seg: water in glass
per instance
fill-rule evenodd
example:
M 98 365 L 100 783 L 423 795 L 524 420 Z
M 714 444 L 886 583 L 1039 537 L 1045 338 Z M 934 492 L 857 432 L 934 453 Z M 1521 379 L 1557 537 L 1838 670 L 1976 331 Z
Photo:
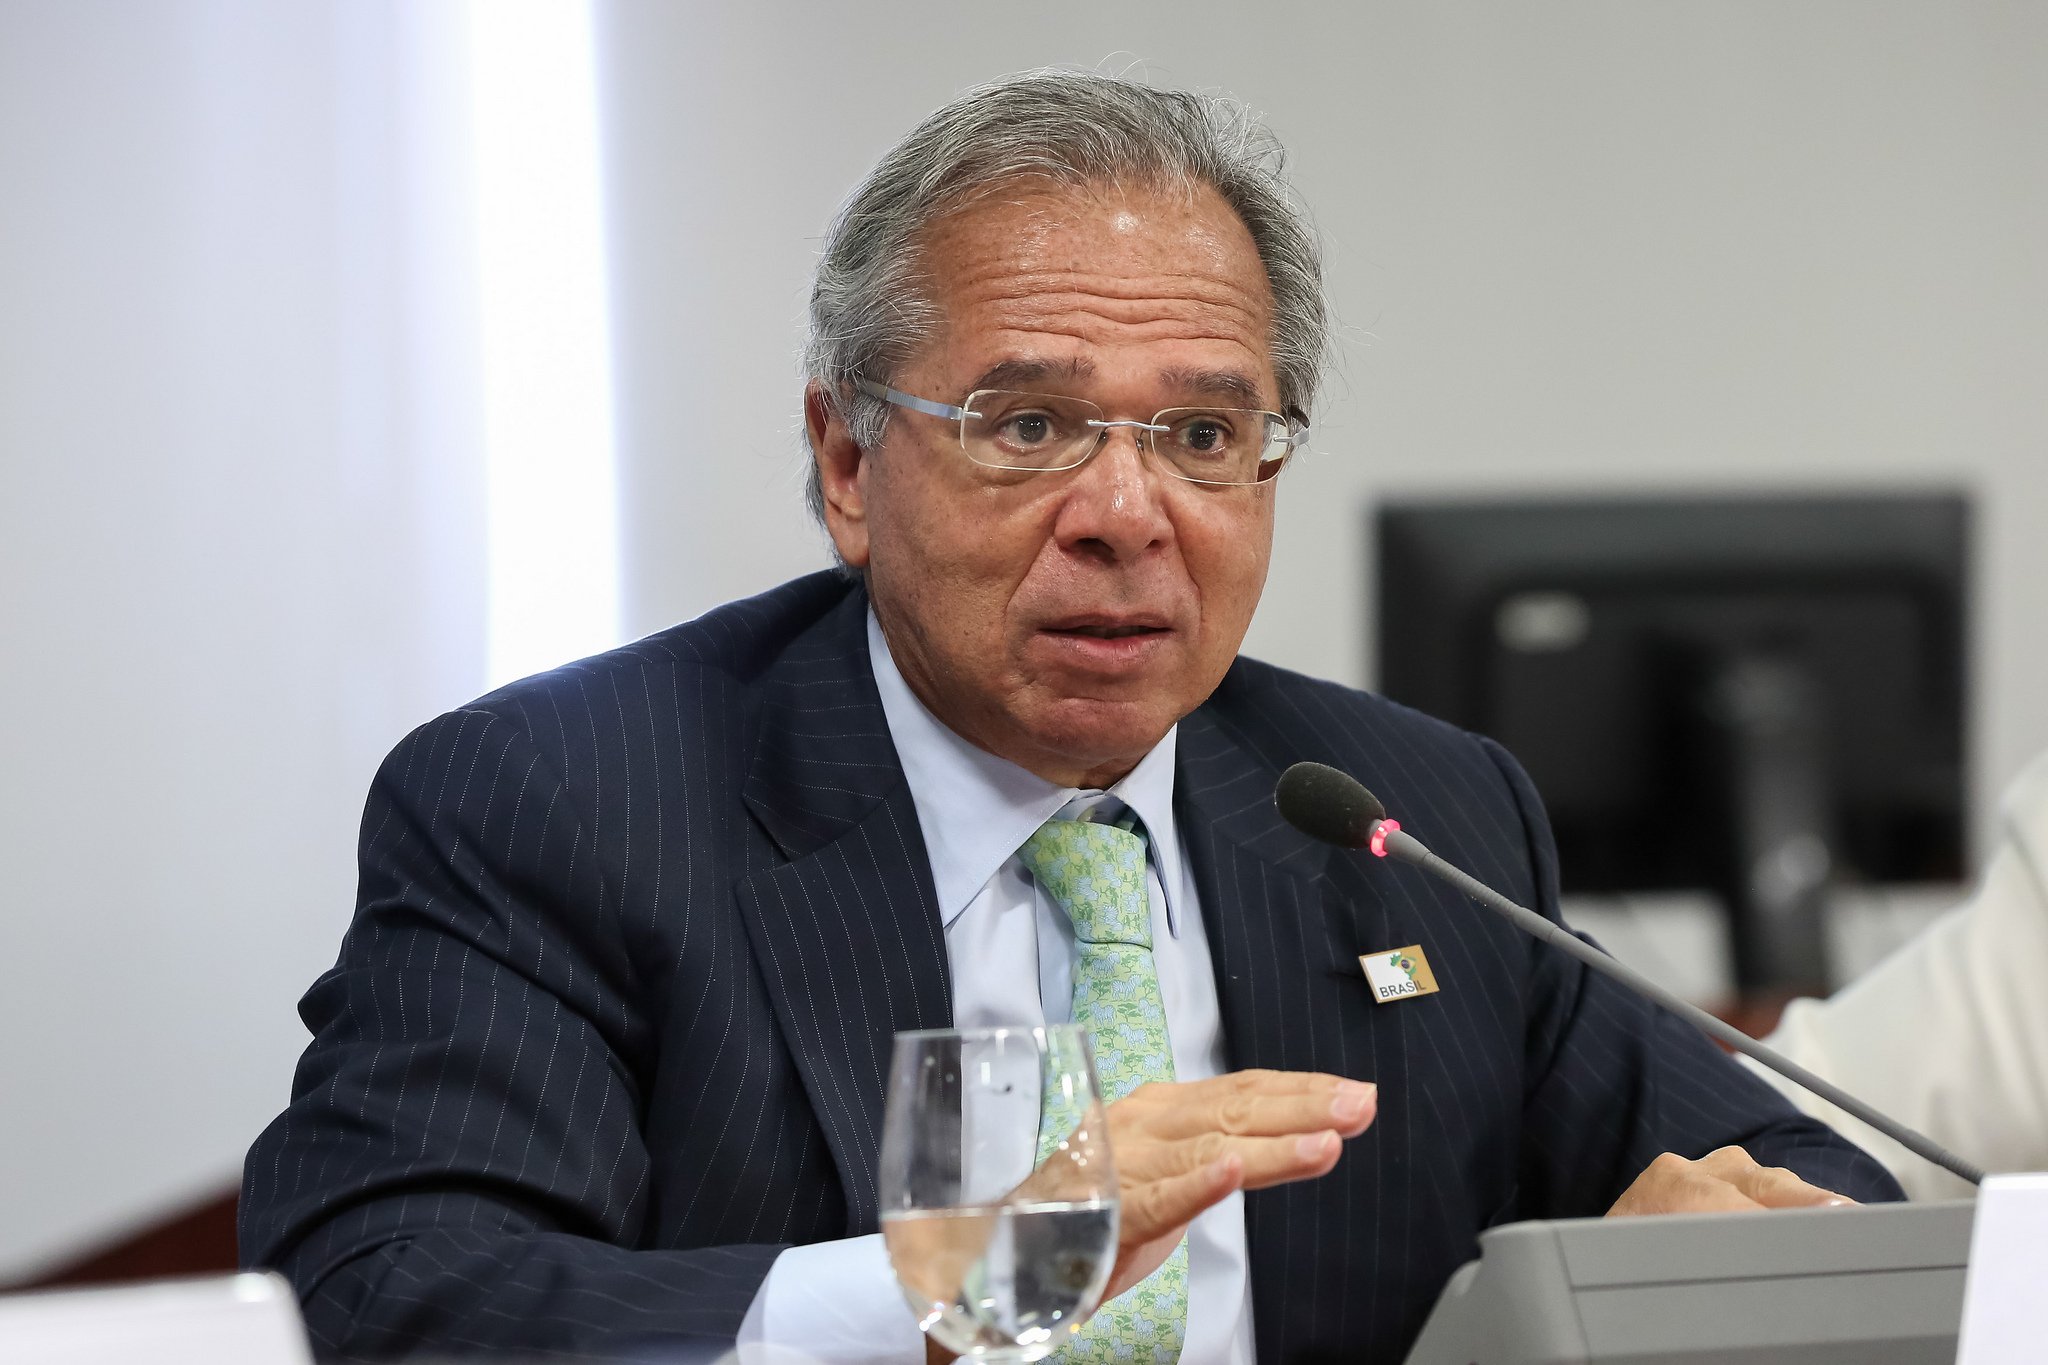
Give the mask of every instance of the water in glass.
M 948 1350 L 979 1360 L 1036 1361 L 1068 1341 L 1098 1305 L 1117 1250 L 1117 1186 L 1086 1032 L 1070 1025 L 1027 1029 L 947 1030 L 898 1035 L 893 1062 L 881 1160 L 882 1229 L 894 1272 L 922 1328 Z

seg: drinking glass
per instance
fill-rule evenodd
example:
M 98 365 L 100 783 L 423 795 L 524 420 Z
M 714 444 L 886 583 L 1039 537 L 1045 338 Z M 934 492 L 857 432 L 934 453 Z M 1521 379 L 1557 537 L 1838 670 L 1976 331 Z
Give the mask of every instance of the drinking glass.
M 896 1035 L 880 1156 L 881 1225 L 894 1273 L 923 1331 L 956 1354 L 984 1361 L 1038 1361 L 1066 1342 L 1097 1308 L 1115 1259 L 1118 1242 L 1118 1189 L 1088 1034 L 1074 1025 L 921 1031 Z

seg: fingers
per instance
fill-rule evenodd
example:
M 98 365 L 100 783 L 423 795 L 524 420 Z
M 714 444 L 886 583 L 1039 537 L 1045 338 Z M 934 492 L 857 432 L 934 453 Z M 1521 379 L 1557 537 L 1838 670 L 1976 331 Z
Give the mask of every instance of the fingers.
M 1377 1092 L 1372 1085 L 1330 1075 L 1255 1071 L 1187 1083 L 1158 1083 L 1142 1086 L 1107 1108 L 1109 1136 L 1123 1193 L 1126 1247 L 1179 1226 L 1237 1189 L 1259 1188 L 1327 1174 L 1341 1157 L 1345 1139 L 1364 1131 L 1376 1114 Z
M 1759 1206 L 1778 1208 L 1830 1206 L 1854 1202 L 1828 1190 L 1812 1185 L 1785 1168 L 1760 1166 L 1740 1147 L 1726 1147 L 1709 1154 L 1699 1164 L 1740 1191 L 1745 1196 Z
M 1608 1216 L 1631 1216 L 1687 1212 L 1729 1212 L 1758 1210 L 1762 1207 L 1734 1185 L 1710 1172 L 1703 1161 L 1695 1162 L 1667 1152 L 1654 1160 L 1611 1208 Z
M 1119 1171 L 1135 1182 L 1169 1178 L 1200 1169 L 1227 1157 L 1238 1162 L 1241 1174 L 1240 1188 L 1253 1189 L 1324 1175 L 1334 1167 L 1343 1150 L 1343 1138 L 1333 1130 L 1271 1138 L 1243 1138 L 1216 1133 L 1172 1143 L 1156 1143 L 1118 1155 Z
M 1751 1211 L 1769 1208 L 1825 1206 L 1853 1202 L 1809 1184 L 1785 1168 L 1761 1167 L 1740 1147 L 1724 1147 L 1695 1162 L 1667 1152 L 1651 1163 L 1608 1212 L 1613 1216 L 1687 1212 Z
M 1250 1070 L 1169 1087 L 1143 1087 L 1131 1096 L 1149 1133 L 1172 1141 L 1214 1133 L 1251 1137 L 1274 1137 L 1331 1130 L 1347 1137 L 1363 1132 L 1376 1114 L 1377 1090 L 1372 1084 L 1327 1074 Z
M 1229 1155 L 1241 1162 L 1244 1188 L 1257 1188 L 1326 1174 L 1341 1156 L 1344 1139 L 1362 1132 L 1376 1115 L 1377 1091 L 1372 1085 L 1326 1074 L 1250 1071 L 1196 1082 L 1143 1086 L 1109 1108 L 1111 1140 L 1121 1174 L 1132 1183 L 1183 1174 Z
M 1242 1187 L 1243 1163 L 1234 1154 L 1200 1164 L 1185 1172 L 1126 1185 L 1123 1191 L 1119 1240 L 1125 1247 L 1147 1243 L 1181 1229 L 1196 1216 Z

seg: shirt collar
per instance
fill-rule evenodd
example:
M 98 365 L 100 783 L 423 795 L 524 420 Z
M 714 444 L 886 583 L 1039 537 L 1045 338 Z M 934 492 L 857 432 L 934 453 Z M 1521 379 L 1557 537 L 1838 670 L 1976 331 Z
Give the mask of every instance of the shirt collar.
M 1071 816 L 1090 812 L 1115 800 L 1132 809 L 1145 824 L 1148 846 L 1165 894 L 1169 932 L 1178 938 L 1182 869 L 1173 805 L 1177 726 L 1171 729 L 1126 777 L 1104 792 L 1058 786 L 965 740 L 937 719 L 914 694 L 898 670 L 872 611 L 866 620 L 870 662 L 886 720 L 916 808 L 930 860 L 941 922 L 948 927 L 1039 826 L 1072 804 Z

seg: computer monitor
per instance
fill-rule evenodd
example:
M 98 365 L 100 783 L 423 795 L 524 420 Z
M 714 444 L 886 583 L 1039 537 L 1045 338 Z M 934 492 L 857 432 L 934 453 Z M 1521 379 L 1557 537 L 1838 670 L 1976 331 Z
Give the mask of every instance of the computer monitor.
M 1501 740 L 1530 771 L 1550 812 L 1567 892 L 1716 891 L 1728 906 L 1737 988 L 1748 994 L 1824 988 L 1829 982 L 1820 910 L 1832 884 L 1956 880 L 1963 874 L 1968 505 L 1959 494 L 1396 501 L 1375 510 L 1378 688 L 1390 697 Z

